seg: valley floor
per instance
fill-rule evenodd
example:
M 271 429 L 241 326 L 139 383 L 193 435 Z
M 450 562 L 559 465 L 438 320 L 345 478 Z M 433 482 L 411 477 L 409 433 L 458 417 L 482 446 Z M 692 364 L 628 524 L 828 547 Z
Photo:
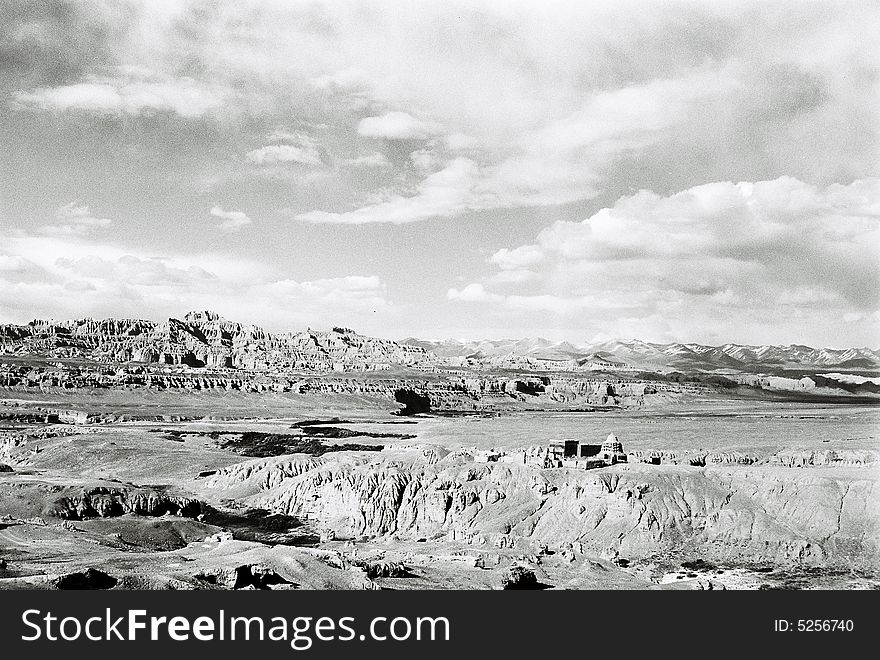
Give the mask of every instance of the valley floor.
M 26 422 L 22 412 L 59 407 L 59 396 L 8 394 L 0 440 L 0 485 L 0 588 L 287 588 L 498 589 L 515 564 L 534 573 L 537 587 L 574 589 L 875 588 L 880 585 L 880 453 L 878 413 L 872 406 L 723 401 L 669 411 L 542 412 L 526 411 L 454 416 L 393 417 L 394 401 L 366 397 L 183 396 L 168 411 L 161 396 L 122 401 L 121 393 L 60 403 L 103 411 L 100 424 Z M 593 470 L 524 466 L 517 451 L 567 437 L 599 442 L 611 431 L 619 435 L 631 462 Z M 654 455 L 660 465 L 637 462 Z M 489 449 L 503 458 L 486 462 Z

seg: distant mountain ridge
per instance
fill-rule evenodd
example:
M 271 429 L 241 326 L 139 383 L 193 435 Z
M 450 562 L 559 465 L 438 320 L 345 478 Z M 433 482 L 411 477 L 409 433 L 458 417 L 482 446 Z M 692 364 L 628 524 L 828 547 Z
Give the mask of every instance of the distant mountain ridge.
M 434 357 L 422 349 L 388 340 L 366 337 L 346 328 L 335 328 L 328 332 L 309 330 L 297 332 L 271 333 L 255 325 L 229 321 L 211 310 L 187 313 L 182 319 L 170 318 L 162 322 L 134 319 L 36 320 L 24 325 L 0 324 L 0 354 L 31 355 L 58 358 L 86 358 L 110 362 L 138 362 L 199 367 L 321 371 L 344 370 L 373 370 L 385 368 L 393 364 L 409 366 L 425 363 Z
M 611 340 L 576 345 L 570 342 L 553 342 L 542 338 L 466 341 L 453 340 L 431 341 L 410 338 L 399 341 L 363 336 L 348 328 L 336 327 L 328 331 L 269 332 L 256 325 L 229 321 L 213 311 L 197 311 L 163 321 L 124 319 L 35 320 L 23 325 L 10 324 L 0 325 L 0 355 L 37 356 L 52 358 L 84 358 L 107 362 L 134 362 L 276 371 L 294 370 L 315 371 L 381 370 L 394 365 L 428 370 L 439 365 L 489 369 L 597 370 L 616 371 L 752 370 L 756 368 L 793 369 L 805 367 L 845 370 L 880 370 L 880 350 L 865 348 L 828 349 L 798 345 L 743 345 L 730 343 L 719 346 L 676 342 L 664 344 L 632 340 Z
M 447 340 L 434 342 L 409 338 L 401 342 L 429 350 L 441 358 L 451 359 L 455 358 L 484 363 L 514 363 L 517 358 L 535 361 L 569 361 L 580 365 L 609 363 L 637 369 L 700 369 L 739 368 L 765 365 L 779 368 L 804 366 L 867 369 L 880 368 L 880 350 L 864 348 L 828 349 L 795 344 L 787 345 L 743 345 L 730 343 L 719 346 L 676 342 L 664 344 L 632 340 L 628 341 L 614 340 L 576 345 L 569 342 L 552 342 L 546 339 L 488 340 L 469 341 Z

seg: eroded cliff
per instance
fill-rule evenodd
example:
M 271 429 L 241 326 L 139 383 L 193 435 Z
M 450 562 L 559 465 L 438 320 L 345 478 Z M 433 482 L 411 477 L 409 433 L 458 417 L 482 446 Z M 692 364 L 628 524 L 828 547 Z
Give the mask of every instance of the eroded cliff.
M 246 462 L 221 470 L 203 484 L 206 494 L 243 497 L 249 504 L 316 521 L 337 537 L 388 536 L 406 539 L 446 538 L 505 547 L 537 545 L 560 549 L 573 548 L 599 555 L 643 558 L 667 551 L 700 554 L 726 560 L 790 562 L 877 568 L 880 545 L 880 494 L 876 467 L 820 467 L 795 470 L 777 465 L 620 465 L 598 470 L 544 469 L 508 463 L 475 463 L 469 452 L 424 447 L 383 453 L 380 458 L 348 453 L 314 459 L 292 456 Z

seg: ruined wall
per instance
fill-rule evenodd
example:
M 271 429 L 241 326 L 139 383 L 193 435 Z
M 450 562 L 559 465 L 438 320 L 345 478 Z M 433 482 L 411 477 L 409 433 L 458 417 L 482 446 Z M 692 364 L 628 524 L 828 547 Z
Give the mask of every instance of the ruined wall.
M 842 477 L 839 473 L 824 475 L 821 468 L 798 470 L 767 466 L 720 465 L 709 467 L 628 465 L 594 470 L 544 469 L 507 463 L 476 463 L 461 452 L 430 458 L 417 451 L 376 459 L 337 456 L 318 462 L 311 461 L 293 476 L 274 476 L 285 462 L 255 461 L 221 470 L 206 486 L 219 494 L 229 487 L 246 491 L 250 504 L 319 521 L 342 537 L 392 535 L 411 539 L 449 535 L 478 544 L 514 545 L 534 542 L 560 548 L 576 542 L 593 553 L 616 552 L 628 557 L 646 557 L 659 551 L 683 548 L 709 556 L 747 561 L 803 562 L 827 565 L 880 565 L 880 496 L 875 469 L 855 468 Z

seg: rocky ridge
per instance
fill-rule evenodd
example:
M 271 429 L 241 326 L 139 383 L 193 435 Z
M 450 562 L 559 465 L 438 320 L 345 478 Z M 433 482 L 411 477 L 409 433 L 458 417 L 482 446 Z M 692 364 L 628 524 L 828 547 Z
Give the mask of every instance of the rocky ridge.
M 353 454 L 304 460 L 296 456 L 246 462 L 220 470 L 203 484 L 206 492 L 232 494 L 249 504 L 318 522 L 337 538 L 390 537 L 401 539 L 448 538 L 477 545 L 567 548 L 599 555 L 644 558 L 666 551 L 689 552 L 726 560 L 803 562 L 820 565 L 863 565 L 876 569 L 880 550 L 880 491 L 877 480 L 876 457 L 859 467 L 811 467 L 794 471 L 782 465 L 796 464 L 783 456 L 775 463 L 756 465 L 720 462 L 707 466 L 629 464 L 595 470 L 543 469 L 508 463 L 476 463 L 467 451 L 448 452 L 437 447 L 417 447 L 388 453 L 379 458 Z
M 508 406 L 534 408 L 596 406 L 639 407 L 658 395 L 707 394 L 713 390 L 713 386 L 696 382 L 655 381 L 598 374 L 580 377 L 562 376 L 498 376 L 487 374 L 460 375 L 456 374 L 423 378 L 408 378 L 377 374 L 353 378 L 337 373 L 319 377 L 282 373 L 250 372 L 243 370 L 208 370 L 183 367 L 159 369 L 147 366 L 99 367 L 69 364 L 27 365 L 0 363 L 0 386 L 12 390 L 66 391 L 116 389 L 186 390 L 196 392 L 287 393 L 298 395 L 348 395 L 402 403 L 403 392 L 411 392 L 426 398 L 426 410 L 481 410 Z M 40 414 L 49 422 L 93 422 L 98 420 L 84 412 L 43 407 Z
M 171 318 L 161 322 L 133 319 L 35 320 L 25 325 L 0 325 L 0 355 L 36 355 L 52 358 L 86 358 L 109 363 L 137 362 L 202 367 L 295 371 L 374 370 L 386 368 L 391 365 L 415 365 L 431 362 L 431 355 L 423 349 L 386 340 L 362 336 L 347 328 L 335 328 L 328 332 L 308 330 L 300 332 L 271 333 L 257 326 L 228 321 L 214 312 L 189 312 L 181 319 Z
M 796 344 L 751 346 L 731 343 L 715 346 L 692 343 L 654 343 L 637 340 L 624 341 L 612 340 L 575 345 L 568 342 L 551 342 L 542 338 L 532 339 L 465 341 L 447 340 L 436 342 L 407 338 L 403 343 L 425 349 L 439 356 L 448 363 L 478 368 L 503 368 L 568 371 L 595 370 L 629 371 L 634 370 L 687 370 L 710 371 L 718 369 L 742 370 L 817 367 L 838 367 L 846 369 L 877 369 L 880 365 L 880 350 L 866 348 L 816 348 Z
M 108 363 L 138 363 L 268 371 L 375 371 L 396 365 L 431 371 L 435 366 L 546 371 L 718 370 L 794 369 L 809 367 L 852 369 L 877 369 L 880 365 L 880 350 L 866 348 L 815 348 L 798 344 L 753 346 L 729 343 L 718 347 L 689 342 L 662 344 L 637 340 L 592 342 L 580 345 L 536 339 L 468 341 L 447 340 L 435 342 L 409 338 L 399 342 L 363 336 L 347 328 L 336 327 L 329 331 L 270 332 L 258 326 L 231 321 L 212 311 L 198 311 L 160 322 L 138 319 L 34 320 L 24 325 L 0 324 L 0 355 L 35 356 L 58 359 L 85 358 Z

